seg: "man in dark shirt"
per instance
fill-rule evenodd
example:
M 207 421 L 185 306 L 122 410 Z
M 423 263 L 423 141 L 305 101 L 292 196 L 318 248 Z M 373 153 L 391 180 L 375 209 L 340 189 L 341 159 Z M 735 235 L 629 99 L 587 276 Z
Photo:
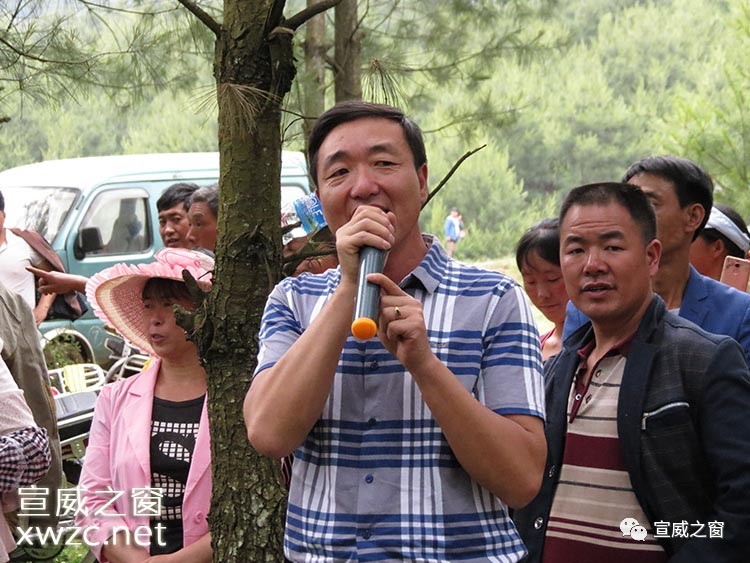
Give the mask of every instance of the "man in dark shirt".
M 567 340 L 546 385 L 548 457 L 540 494 L 525 508 L 515 512 L 514 519 L 529 552 L 528 562 L 583 563 L 743 562 L 750 551 L 750 422 L 746 413 L 750 398 L 750 379 L 740 346 L 728 337 L 712 335 L 667 310 L 663 300 L 652 291 L 651 280 L 659 267 L 662 244 L 656 237 L 656 216 L 644 192 L 632 185 L 611 183 L 583 186 L 570 191 L 560 213 L 562 272 L 571 301 L 592 320 Z

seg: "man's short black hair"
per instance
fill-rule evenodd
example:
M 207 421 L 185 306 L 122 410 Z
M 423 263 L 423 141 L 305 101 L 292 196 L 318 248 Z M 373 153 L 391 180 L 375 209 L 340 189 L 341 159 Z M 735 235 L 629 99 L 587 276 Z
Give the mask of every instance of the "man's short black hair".
M 197 184 L 188 182 L 179 182 L 170 186 L 165 190 L 157 201 L 157 210 L 160 212 L 170 209 L 180 204 L 184 206 L 187 211 L 189 207 L 191 195 L 200 188 Z
M 557 218 L 546 218 L 531 227 L 523 234 L 516 247 L 516 262 L 520 271 L 526 263 L 530 254 L 536 252 L 542 259 L 555 265 L 560 267 L 560 257 L 559 253 L 560 239 L 559 222 Z
M 318 153 L 321 145 L 332 130 L 338 126 L 348 122 L 369 118 L 376 118 L 392 120 L 400 125 L 404 133 L 405 138 L 411 150 L 415 167 L 417 171 L 427 160 L 422 132 L 418 125 L 404 114 L 402 110 L 388 105 L 366 102 L 358 100 L 348 100 L 337 104 L 319 117 L 315 124 L 308 141 L 308 159 L 310 167 L 310 174 L 315 185 L 318 185 L 317 175 Z
M 645 158 L 631 165 L 626 172 L 623 178 L 623 182 L 627 182 L 633 177 L 641 173 L 645 173 L 660 177 L 673 183 L 680 206 L 684 208 L 691 204 L 697 203 L 704 208 L 704 219 L 694 234 L 693 239 L 694 241 L 703 229 L 709 218 L 713 202 L 713 194 L 714 184 L 707 172 L 697 164 L 685 158 L 669 155 Z
M 565 217 L 570 209 L 574 206 L 604 206 L 612 203 L 616 203 L 625 208 L 640 230 L 645 247 L 656 237 L 656 216 L 652 205 L 642 190 L 637 186 L 625 183 L 608 182 L 589 184 L 574 188 L 569 192 L 563 201 L 559 217 L 559 224 L 562 225 Z
M 4 212 L 5 206 L 4 197 L 1 191 L 0 192 L 0 212 Z

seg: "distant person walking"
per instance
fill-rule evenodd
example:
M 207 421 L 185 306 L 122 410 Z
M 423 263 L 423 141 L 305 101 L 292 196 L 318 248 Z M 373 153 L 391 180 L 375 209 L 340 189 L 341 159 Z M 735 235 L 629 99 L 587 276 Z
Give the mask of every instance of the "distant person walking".
M 444 234 L 446 242 L 446 248 L 448 255 L 452 257 L 454 253 L 456 244 L 460 238 L 461 229 L 460 216 L 459 210 L 454 206 L 445 220 L 444 229 Z

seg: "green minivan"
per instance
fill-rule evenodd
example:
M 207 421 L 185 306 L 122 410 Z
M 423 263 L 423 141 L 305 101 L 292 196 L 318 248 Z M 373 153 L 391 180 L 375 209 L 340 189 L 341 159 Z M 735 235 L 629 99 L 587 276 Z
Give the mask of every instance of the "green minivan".
M 69 272 L 89 277 L 99 271 L 120 262 L 134 263 L 148 262 L 163 245 L 158 233 L 158 220 L 156 202 L 166 188 L 177 182 L 193 182 L 199 185 L 209 185 L 217 182 L 219 177 L 219 153 L 175 153 L 92 157 L 47 161 L 14 168 L 0 172 L 0 189 L 5 197 L 6 227 L 15 227 L 37 231 L 47 239 L 58 254 Z M 84 361 L 107 362 L 109 353 L 103 342 L 108 335 L 100 321 L 90 311 L 76 321 L 56 320 L 43 322 L 40 329 L 47 341 L 67 333 L 79 343 Z M 290 206 L 292 201 L 310 193 L 306 163 L 302 153 L 283 151 L 281 185 L 282 208 Z

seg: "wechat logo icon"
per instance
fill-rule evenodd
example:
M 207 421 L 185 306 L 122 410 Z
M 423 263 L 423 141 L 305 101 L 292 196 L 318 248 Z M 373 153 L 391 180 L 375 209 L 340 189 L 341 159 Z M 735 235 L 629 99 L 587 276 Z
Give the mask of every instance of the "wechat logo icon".
M 641 526 L 637 520 L 633 518 L 626 518 L 621 521 L 620 528 L 623 536 L 628 536 L 637 541 L 645 541 L 647 534 L 645 527 Z

